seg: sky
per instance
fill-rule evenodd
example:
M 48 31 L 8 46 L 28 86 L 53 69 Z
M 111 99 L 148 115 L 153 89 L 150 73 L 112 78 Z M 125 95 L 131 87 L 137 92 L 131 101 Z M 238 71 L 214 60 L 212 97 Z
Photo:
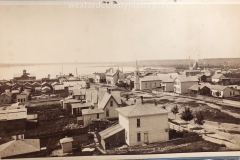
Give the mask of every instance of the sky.
M 240 58 L 240 5 L 199 5 L 195 4 L 191 5 L 173 5 L 166 7 L 154 8 L 129 8 L 125 9 L 121 8 L 72 8 L 67 5 L 0 5 L 0 63 L 47 63 L 78 62 L 113 62 L 124 61 L 174 59 L 188 59 L 190 54 L 191 59 L 196 59 L 199 54 L 199 59 L 206 58 Z

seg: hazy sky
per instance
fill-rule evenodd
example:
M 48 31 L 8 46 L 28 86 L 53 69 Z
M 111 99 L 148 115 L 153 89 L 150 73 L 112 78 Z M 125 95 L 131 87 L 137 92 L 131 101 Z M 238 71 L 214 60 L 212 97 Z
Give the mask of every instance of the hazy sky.
M 161 7 L 157 9 L 147 8 L 129 9 L 113 9 L 71 8 L 67 5 L 62 5 L 6 6 L 2 5 L 0 8 L 0 63 L 63 62 L 87 62 L 126 61 L 160 59 L 186 59 L 190 56 L 195 59 L 199 53 L 200 58 L 217 58 L 240 57 L 240 5 L 172 5 L 171 8 Z

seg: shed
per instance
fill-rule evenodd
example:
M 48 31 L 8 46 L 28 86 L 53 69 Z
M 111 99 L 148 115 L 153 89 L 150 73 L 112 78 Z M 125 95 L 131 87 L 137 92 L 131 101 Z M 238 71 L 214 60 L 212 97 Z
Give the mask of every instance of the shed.
M 62 139 L 60 139 L 61 149 L 62 147 L 62 153 L 71 153 L 72 151 L 72 146 L 73 138 L 71 137 L 66 137 Z

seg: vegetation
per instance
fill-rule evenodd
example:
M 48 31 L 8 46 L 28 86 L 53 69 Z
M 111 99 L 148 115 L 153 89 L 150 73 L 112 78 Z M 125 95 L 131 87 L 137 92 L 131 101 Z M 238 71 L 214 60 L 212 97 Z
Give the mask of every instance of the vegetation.
M 193 120 L 194 116 L 192 112 L 193 111 L 189 109 L 191 108 L 185 107 L 184 111 L 181 113 L 181 117 L 180 118 L 185 121 L 187 121 L 185 122 Z
M 171 110 L 171 111 L 175 116 L 175 120 L 176 118 L 176 114 L 180 112 L 179 111 L 178 105 L 175 105 Z
M 194 123 L 199 125 L 199 127 L 205 123 L 204 118 L 204 117 L 201 112 L 202 111 L 199 111 L 195 113 L 195 116 Z

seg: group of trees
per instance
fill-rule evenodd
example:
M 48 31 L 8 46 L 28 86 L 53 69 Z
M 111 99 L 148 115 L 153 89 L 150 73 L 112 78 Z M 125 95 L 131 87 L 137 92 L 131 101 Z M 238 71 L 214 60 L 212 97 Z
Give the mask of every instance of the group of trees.
M 196 113 L 194 115 L 192 111 L 189 107 L 185 107 L 183 112 L 180 114 L 180 118 L 185 121 L 187 122 L 193 120 L 194 118 L 194 123 L 200 126 L 204 124 L 205 123 L 203 113 L 202 115 L 201 111 L 194 112 Z M 175 105 L 171 110 L 171 111 L 175 116 L 175 120 L 176 118 L 176 114 L 180 113 L 179 112 L 179 109 L 177 105 Z

